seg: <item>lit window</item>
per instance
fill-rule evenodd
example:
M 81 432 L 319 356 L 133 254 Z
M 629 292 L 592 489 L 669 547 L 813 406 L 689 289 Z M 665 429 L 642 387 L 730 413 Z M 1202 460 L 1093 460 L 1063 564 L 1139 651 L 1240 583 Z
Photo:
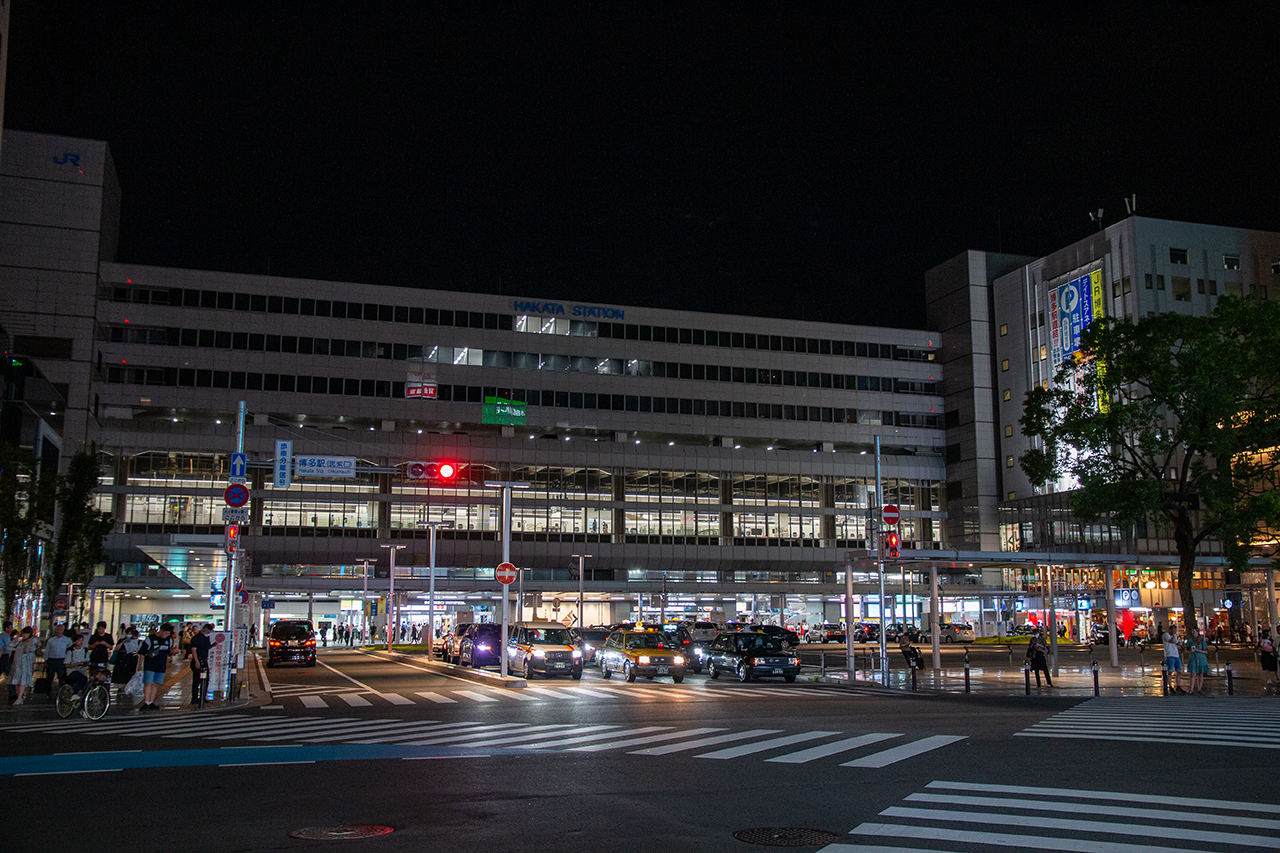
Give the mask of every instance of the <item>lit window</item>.
M 999 328 L 999 332 L 1000 336 L 1006 336 L 1008 332 L 1008 324 L 1001 324 Z
M 1012 425 L 1006 425 L 1004 428 L 1004 433 L 1006 437 L 1012 437 L 1013 433 L 1013 429 Z
M 1011 401 L 1011 391 L 1007 389 L 1003 393 L 1003 401 Z
M 1041 385 L 1042 389 L 1046 391 L 1049 390 L 1049 381 L 1046 379 L 1041 381 Z
M 1226 270 L 1240 270 L 1240 259 L 1239 255 L 1229 254 L 1223 254 L 1222 258 L 1223 262 L 1223 268 Z
M 1014 467 L 1015 462 L 1015 458 L 1012 454 L 1006 457 L 1006 467 L 1010 468 Z
M 1013 491 L 1009 491 L 1007 497 L 1008 500 L 1014 500 L 1015 498 L 1015 494 L 1017 494 Z
M 1184 265 L 1188 264 L 1188 253 L 1186 249 L 1170 248 L 1169 253 L 1170 263 Z
M 1044 361 L 1047 357 L 1047 345 L 1042 344 L 1040 347 L 1039 359 Z
M 1007 372 L 1010 368 L 1010 364 L 1008 359 L 1004 359 L 1002 362 L 1002 372 Z

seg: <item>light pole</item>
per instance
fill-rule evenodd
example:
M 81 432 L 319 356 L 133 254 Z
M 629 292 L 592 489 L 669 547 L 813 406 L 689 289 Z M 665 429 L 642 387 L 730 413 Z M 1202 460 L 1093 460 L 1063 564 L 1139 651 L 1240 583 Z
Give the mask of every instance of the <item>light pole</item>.
M 500 488 L 502 504 L 502 563 L 510 563 L 511 494 L 511 489 L 528 489 L 529 483 L 520 481 L 484 481 L 485 488 Z M 508 655 L 507 651 L 508 633 L 509 590 L 508 585 L 503 585 L 503 598 L 500 676 L 505 679 L 508 674 Z
M 362 624 L 361 644 L 367 643 L 368 633 L 368 605 L 367 600 L 369 567 L 376 561 L 371 559 L 363 559 L 358 561 L 363 568 Z
M 582 554 L 584 555 L 574 554 L 573 556 L 579 560 L 579 581 L 578 612 L 579 628 L 585 627 L 584 604 L 584 562 L 586 558 L 590 558 L 594 555 Z
M 436 531 L 438 527 L 445 526 L 450 523 L 441 521 L 435 522 L 417 522 L 419 528 L 426 527 L 430 529 L 429 562 L 429 590 L 428 605 L 429 609 L 428 630 L 428 661 L 433 660 L 434 654 L 435 618 L 434 602 L 436 557 Z
M 390 557 L 389 591 L 387 613 L 388 619 L 387 642 L 387 651 L 391 652 L 395 633 L 398 628 L 391 615 L 399 610 L 395 606 L 395 597 L 394 580 L 396 565 L 396 552 L 406 547 L 405 545 L 383 544 L 379 546 L 390 550 Z
M 880 436 L 876 434 L 875 441 L 876 503 L 876 511 L 872 518 L 875 525 L 879 575 L 879 640 L 881 663 L 881 684 L 887 686 L 888 680 L 887 641 L 885 619 L 885 603 L 884 554 L 885 548 L 880 536 L 882 527 L 880 514 L 883 510 L 883 502 L 881 472 L 881 449 Z

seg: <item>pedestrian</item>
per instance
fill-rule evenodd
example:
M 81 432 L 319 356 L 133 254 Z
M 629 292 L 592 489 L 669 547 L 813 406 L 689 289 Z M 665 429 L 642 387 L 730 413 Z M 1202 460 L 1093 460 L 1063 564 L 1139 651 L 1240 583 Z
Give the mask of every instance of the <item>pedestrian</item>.
M 155 701 L 159 688 L 163 684 L 170 656 L 174 653 L 173 627 L 168 623 L 162 623 L 154 636 L 149 636 L 140 649 L 143 659 L 143 667 L 144 701 L 139 710 L 144 712 L 160 710 Z
M 50 696 L 51 700 L 55 697 L 58 688 L 55 684 L 55 678 L 59 684 L 65 680 L 65 656 L 72 644 L 71 638 L 66 636 L 65 627 L 61 624 L 55 624 L 52 634 L 45 642 L 44 653 L 46 664 L 46 674 L 49 678 Z
M 1175 627 L 1171 624 L 1166 632 L 1162 636 L 1163 651 L 1166 670 L 1174 677 L 1174 692 L 1180 694 L 1187 693 L 1181 687 L 1180 680 L 1182 668 L 1179 640 Z
M 11 660 L 13 643 L 11 637 L 11 633 L 12 626 L 11 622 L 6 621 L 0 634 L 0 679 L 7 675 L 9 671 Z
M 86 647 L 89 653 L 89 661 L 96 667 L 100 666 L 104 667 L 108 664 L 115 642 L 113 637 L 107 631 L 107 623 L 99 620 L 94 631 L 87 640 Z
M 24 704 L 26 690 L 33 685 L 36 652 L 38 644 L 35 638 L 33 628 L 26 625 L 19 633 L 17 643 L 13 646 L 12 659 L 11 683 L 16 687 L 16 698 L 14 704 Z
M 194 634 L 190 642 L 190 664 L 192 681 L 191 694 L 191 701 L 193 705 L 200 705 L 203 697 L 202 681 L 208 670 L 208 657 L 211 644 L 210 637 L 214 628 L 211 623 L 205 623 L 198 632 Z
M 1259 652 L 1260 662 L 1263 674 L 1266 679 L 1265 694 L 1280 692 L 1277 682 L 1277 667 L 1278 657 L 1274 642 L 1269 631 L 1264 629 L 1260 633 L 1260 637 L 1257 647 Z
M 1189 653 L 1187 670 L 1189 675 L 1189 692 L 1193 694 L 1204 695 L 1204 677 L 1209 671 L 1207 656 L 1207 642 L 1197 627 L 1192 627 L 1188 648 Z
M 1043 672 L 1047 687 L 1053 687 L 1047 661 L 1048 649 L 1043 634 L 1043 627 L 1037 627 L 1029 642 L 1026 658 L 1030 663 L 1031 670 L 1035 673 L 1037 687 L 1041 686 L 1041 672 Z
M 88 675 L 89 653 L 85 646 L 84 635 L 77 633 L 72 642 L 72 646 L 67 652 L 64 658 L 65 673 L 64 677 L 67 683 L 71 684 L 75 692 L 83 694 L 88 682 Z
M 130 626 L 123 634 L 113 653 L 114 661 L 112 666 L 111 681 L 118 686 L 122 697 L 124 687 L 137 671 L 138 661 L 138 653 L 141 643 L 137 627 Z

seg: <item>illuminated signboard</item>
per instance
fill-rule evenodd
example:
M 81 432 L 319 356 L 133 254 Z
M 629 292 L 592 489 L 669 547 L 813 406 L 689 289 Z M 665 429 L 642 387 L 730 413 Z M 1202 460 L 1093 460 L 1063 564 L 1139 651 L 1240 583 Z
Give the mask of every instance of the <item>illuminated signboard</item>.
M 486 424 L 515 425 L 524 425 L 526 421 L 526 403 L 495 396 L 486 396 L 482 414 L 482 422 Z

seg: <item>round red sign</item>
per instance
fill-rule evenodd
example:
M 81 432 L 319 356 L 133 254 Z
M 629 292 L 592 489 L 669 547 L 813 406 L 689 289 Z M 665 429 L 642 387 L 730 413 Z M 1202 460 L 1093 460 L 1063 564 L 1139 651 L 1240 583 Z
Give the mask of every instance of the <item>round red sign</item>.
M 900 513 L 898 507 L 894 505 L 885 505 L 882 510 L 882 516 L 883 522 L 887 525 L 896 525 L 900 517 Z
M 517 570 L 515 566 L 509 562 L 505 562 L 500 564 L 496 567 L 495 574 L 496 579 L 503 585 L 508 585 L 514 582 L 517 576 Z
M 226 489 L 224 493 L 224 499 L 227 505 L 234 507 L 239 507 L 243 506 L 248 502 L 250 497 L 248 488 L 241 484 L 233 484 Z

